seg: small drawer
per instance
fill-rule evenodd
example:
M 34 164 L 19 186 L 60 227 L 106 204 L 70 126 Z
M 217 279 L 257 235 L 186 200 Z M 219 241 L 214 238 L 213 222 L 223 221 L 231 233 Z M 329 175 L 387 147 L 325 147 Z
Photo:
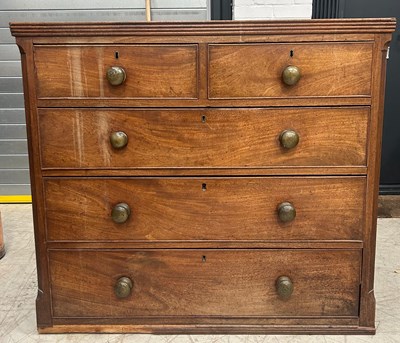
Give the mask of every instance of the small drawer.
M 78 45 L 42 46 L 35 46 L 34 58 L 37 77 L 37 98 L 65 97 L 70 98 L 187 98 L 198 98 L 198 83 L 197 68 L 198 50 L 196 44 L 166 45 L 102 45 L 83 46 Z
M 263 317 L 280 316 L 291 317 L 358 316 L 361 250 L 267 250 L 263 249 L 251 250 L 176 249 L 162 250 L 158 249 L 130 250 L 49 250 L 50 281 L 53 311 L 54 317 L 105 317 L 112 318 L 172 316 L 177 318 L 197 316 L 216 316 L 215 321 L 221 320 L 225 317 Z
M 366 151 L 369 115 L 369 107 L 317 108 L 224 109 L 208 110 L 204 109 L 136 110 L 112 109 L 103 110 L 89 109 L 39 109 L 41 160 L 42 168 L 211 168 L 215 167 L 228 168 L 257 168 L 281 166 L 366 166 Z
M 208 94 L 210 99 L 243 98 L 300 97 L 367 96 L 371 93 L 372 44 L 366 43 L 304 43 L 298 44 L 218 44 L 209 46 Z
M 263 241 L 286 240 L 361 240 L 364 215 L 366 178 L 362 177 L 254 177 L 235 177 L 233 178 L 98 178 L 45 178 L 45 199 L 47 239 L 53 241 L 183 241 L 219 240 L 228 241 L 242 240 Z

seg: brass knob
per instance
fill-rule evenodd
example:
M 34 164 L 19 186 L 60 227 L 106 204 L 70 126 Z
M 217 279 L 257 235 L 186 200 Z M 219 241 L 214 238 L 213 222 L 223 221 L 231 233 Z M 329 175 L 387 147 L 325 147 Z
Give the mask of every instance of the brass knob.
M 113 148 L 118 149 L 120 149 L 126 146 L 128 142 L 128 137 L 126 133 L 122 131 L 118 131 L 116 132 L 112 132 L 110 136 L 110 142 Z
M 300 69 L 299 68 L 295 66 L 289 65 L 283 70 L 282 75 L 282 79 L 285 84 L 291 86 L 297 84 L 301 77 Z
M 279 139 L 281 146 L 287 149 L 291 149 L 295 147 L 296 147 L 299 142 L 299 137 L 298 133 L 292 130 L 285 130 L 283 131 L 282 131 L 279 137 Z
M 131 279 L 127 277 L 122 277 L 118 279 L 114 287 L 114 291 L 116 296 L 119 298 L 125 298 L 129 296 L 130 296 L 132 288 L 133 288 L 133 283 Z
M 278 205 L 278 215 L 279 219 L 283 222 L 289 222 L 294 220 L 296 216 L 296 210 L 294 206 L 289 202 L 284 202 Z
M 279 297 L 284 300 L 289 299 L 292 294 L 294 289 L 292 281 L 288 276 L 280 276 L 276 281 L 276 290 L 277 292 Z
M 113 207 L 111 215 L 112 219 L 115 223 L 125 223 L 128 219 L 131 213 L 131 211 L 129 205 L 125 203 L 119 203 Z
M 115 86 L 120 85 L 125 81 L 126 77 L 126 73 L 124 69 L 122 67 L 112 66 L 107 70 L 106 75 L 107 79 L 111 85 Z

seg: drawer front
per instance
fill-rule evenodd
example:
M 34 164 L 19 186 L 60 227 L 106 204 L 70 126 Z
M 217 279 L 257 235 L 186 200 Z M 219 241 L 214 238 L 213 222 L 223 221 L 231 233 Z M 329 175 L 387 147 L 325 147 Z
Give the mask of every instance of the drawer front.
M 107 317 L 111 318 L 161 316 L 201 316 L 236 317 L 257 316 L 263 317 L 274 316 L 298 317 L 303 316 L 357 316 L 360 278 L 360 250 L 230 250 L 127 250 L 99 251 L 83 250 L 79 251 L 55 250 L 49 252 L 49 264 L 51 277 L 53 316 L 58 317 Z M 287 293 L 283 293 L 283 286 L 277 282 L 281 276 L 286 276 Z M 120 298 L 115 294 L 117 288 Z
M 197 44 L 188 45 L 124 45 L 102 46 L 36 46 L 34 58 L 37 75 L 37 94 L 39 98 L 58 97 L 89 98 L 197 98 L 197 68 Z M 125 81 L 119 85 L 112 85 L 105 76 L 110 67 L 119 67 L 125 71 Z
M 299 109 L 281 108 L 266 109 L 164 110 L 135 110 L 109 109 L 105 110 L 83 109 L 39 109 L 41 160 L 42 168 L 176 168 L 181 167 L 194 168 L 209 167 L 244 168 L 283 166 L 366 166 L 366 146 L 368 130 L 369 107 L 346 108 L 303 108 Z M 283 132 L 294 131 L 298 137 L 298 144 L 292 147 L 284 147 L 281 136 Z M 127 137 L 127 145 L 121 148 L 114 148 L 109 138 L 117 132 L 124 132 Z
M 280 240 L 358 240 L 362 238 L 362 232 L 366 181 L 364 177 L 345 177 L 341 178 L 325 177 L 288 178 L 284 177 L 265 177 L 251 178 L 240 177 L 236 178 L 134 178 L 97 179 L 89 178 L 46 178 L 45 183 L 45 197 L 47 237 L 49 241 L 92 241 L 129 240 L 147 241 L 190 240 L 253 240 L 257 241 Z M 284 208 L 278 207 L 283 203 L 287 203 Z M 129 208 L 124 207 L 118 204 L 126 204 Z M 118 214 L 124 221 L 119 220 Z
M 308 44 L 235 44 L 209 45 L 209 63 L 208 84 L 209 98 L 256 98 L 279 97 L 338 96 L 348 96 L 371 95 L 372 44 L 348 43 L 328 43 L 320 44 L 314 43 Z M 287 86 L 283 81 L 282 74 L 286 66 L 296 66 L 300 71 L 301 77 L 297 84 Z

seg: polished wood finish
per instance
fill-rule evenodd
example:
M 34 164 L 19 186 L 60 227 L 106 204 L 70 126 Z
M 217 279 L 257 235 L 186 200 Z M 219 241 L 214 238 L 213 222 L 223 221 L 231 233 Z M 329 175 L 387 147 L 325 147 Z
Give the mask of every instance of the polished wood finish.
M 161 168 L 219 167 L 258 168 L 276 166 L 367 166 L 366 149 L 369 112 L 368 107 L 344 108 L 313 108 L 293 109 L 289 108 L 259 109 L 225 109 L 211 110 L 207 109 L 189 110 L 139 110 L 39 109 L 41 139 L 42 168 L 111 168 L 143 167 Z M 279 140 L 280 133 L 287 129 L 294 129 L 301 138 L 295 149 L 284 149 Z M 115 149 L 110 143 L 109 135 L 115 131 L 123 131 L 128 137 L 128 143 L 125 148 Z
M 263 36 L 287 35 L 297 38 L 302 37 L 303 41 L 308 39 L 307 35 L 316 35 L 317 41 L 321 40 L 320 36 L 327 34 L 348 37 L 352 40 L 363 40 L 364 35 L 379 33 L 392 33 L 396 26 L 396 20 L 392 18 L 354 18 L 350 19 L 337 19 L 325 20 L 321 19 L 309 20 L 298 20 L 290 21 L 286 20 L 264 21 L 226 21 L 204 22 L 154 22 L 150 23 L 136 22 L 121 22 L 117 23 L 105 22 L 84 23 L 80 22 L 62 23 L 10 23 L 12 34 L 17 37 L 33 37 L 36 41 L 42 38 L 46 41 L 59 37 L 63 40 L 82 37 L 87 41 L 89 37 L 129 37 L 144 36 L 147 42 L 155 36 L 161 36 L 163 42 L 166 36 L 171 37 L 190 36 L 192 42 L 194 36 L 212 36 L 213 40 L 228 40 L 243 41 L 249 36 Z M 326 40 L 334 40 L 336 36 L 325 37 Z M 235 37 L 240 34 L 239 38 Z
M 210 98 L 250 98 L 326 96 L 369 95 L 371 90 L 372 44 L 336 43 L 332 44 L 245 44 L 209 45 L 209 65 L 208 86 Z M 282 81 L 282 74 L 285 68 L 290 65 L 300 68 L 301 78 L 297 84 L 289 86 Z M 271 60 L 268 56 L 274 56 Z
M 10 26 L 21 52 L 30 161 L 38 276 L 37 321 L 40 332 L 252 333 L 371 334 L 375 333 L 374 267 L 377 205 L 386 57 L 386 50 L 396 24 L 394 19 L 363 19 L 174 23 L 15 23 Z M 278 214 L 280 204 L 290 202 L 290 217 Z M 287 74 L 283 83 L 282 72 L 290 65 Z
M 176 316 L 175 324 L 179 324 L 179 317 L 186 316 L 247 317 L 252 316 L 263 317 L 288 316 L 293 317 L 316 316 L 358 316 L 358 307 L 361 255 L 359 250 L 287 250 L 283 252 L 278 250 L 161 250 L 129 251 L 67 251 L 53 250 L 49 253 L 54 317 L 104 317 L 119 318 L 123 317 Z M 280 299 L 274 282 L 283 274 L 288 274 L 295 284 L 292 296 L 285 300 Z M 113 292 L 114 283 L 122 276 L 127 276 L 133 280 L 132 295 L 125 299 L 118 299 Z M 251 280 L 251 291 L 249 292 L 249 280 Z
M 366 212 L 370 215 L 366 218 L 365 237 L 366 249 L 363 250 L 363 273 L 365 280 L 361 285 L 361 300 L 366 304 L 360 308 L 360 325 L 372 327 L 375 323 L 375 307 L 374 284 L 374 269 L 376 238 L 377 215 L 379 184 L 382 134 L 384 105 L 384 98 L 387 52 L 391 37 L 386 36 L 378 36 L 375 43 L 377 51 L 375 58 L 376 67 L 373 71 L 373 79 L 374 91 L 376 95 L 371 105 L 371 109 L 376 115 L 372 118 L 370 126 L 371 133 L 369 151 L 370 169 L 367 178 L 367 195 Z
M 269 241 L 274 240 L 362 240 L 363 215 L 365 203 L 365 177 L 333 178 L 322 177 L 303 178 L 212 178 L 109 179 L 73 178 L 75 179 L 51 178 L 45 180 L 45 191 L 47 239 L 51 241 L 104 241 L 117 240 L 122 241 L 133 240 L 138 241 L 233 240 Z M 111 217 L 112 208 L 121 201 L 129 205 L 131 212 L 128 220 L 123 223 L 114 223 Z M 290 201 L 296 209 L 297 217 L 291 222 L 285 223 L 280 220 L 278 214 L 278 205 L 284 201 Z M 84 216 L 75 216 L 79 212 Z
M 59 46 L 35 46 L 35 63 L 37 75 L 37 90 L 38 98 L 55 97 L 82 97 L 157 98 L 197 98 L 197 45 L 139 45 L 121 46 L 117 45 L 109 46 Z M 106 70 L 113 65 L 123 67 L 126 73 L 126 80 L 122 85 L 116 86 L 109 84 L 106 77 Z
M 45 221 L 45 211 L 42 205 L 43 195 L 42 177 L 41 173 L 40 162 L 38 158 L 40 149 L 39 146 L 39 133 L 36 112 L 37 110 L 35 81 L 35 73 L 33 55 L 33 45 L 31 40 L 22 38 L 18 40 L 18 46 L 21 53 L 21 61 L 23 77 L 23 86 L 25 101 L 25 110 L 26 118 L 29 165 L 32 196 L 32 200 L 33 222 L 35 230 L 35 240 L 36 262 L 38 278 L 38 289 L 36 301 L 36 316 L 38 327 L 50 327 L 53 323 L 50 293 L 50 285 L 48 281 L 48 267 L 47 248 L 45 235 L 45 231 L 39 229 Z

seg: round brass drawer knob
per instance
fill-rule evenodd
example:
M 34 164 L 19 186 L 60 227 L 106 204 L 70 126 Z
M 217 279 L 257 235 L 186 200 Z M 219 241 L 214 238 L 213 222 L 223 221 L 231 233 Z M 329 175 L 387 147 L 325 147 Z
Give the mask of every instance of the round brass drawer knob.
M 294 289 L 292 281 L 288 276 L 280 276 L 276 281 L 276 290 L 278 294 L 279 297 L 284 300 L 289 299 L 292 294 Z
M 125 147 L 128 143 L 128 137 L 126 133 L 122 131 L 118 131 L 116 132 L 112 132 L 110 136 L 110 142 L 113 148 L 117 149 L 121 149 Z
M 120 85 L 125 82 L 126 77 L 126 73 L 124 69 L 122 67 L 112 66 L 107 70 L 106 75 L 107 79 L 111 85 L 115 86 Z
M 116 296 L 119 298 L 125 298 L 129 296 L 130 296 L 133 287 L 133 283 L 131 279 L 127 277 L 122 277 L 118 279 L 114 287 L 114 291 Z
M 298 133 L 292 130 L 285 130 L 280 134 L 279 139 L 281 146 L 287 149 L 291 149 L 297 146 L 299 142 L 299 137 Z
M 129 205 L 125 203 L 119 203 L 113 207 L 111 215 L 112 219 L 114 222 L 119 224 L 124 223 L 127 221 L 131 213 L 131 211 Z
M 289 202 L 284 202 L 278 205 L 278 215 L 279 219 L 283 222 L 290 222 L 294 220 L 296 216 L 296 210 L 294 206 Z
M 282 75 L 282 79 L 285 84 L 289 86 L 291 86 L 297 84 L 301 77 L 300 69 L 299 68 L 295 66 L 289 65 L 283 70 Z

